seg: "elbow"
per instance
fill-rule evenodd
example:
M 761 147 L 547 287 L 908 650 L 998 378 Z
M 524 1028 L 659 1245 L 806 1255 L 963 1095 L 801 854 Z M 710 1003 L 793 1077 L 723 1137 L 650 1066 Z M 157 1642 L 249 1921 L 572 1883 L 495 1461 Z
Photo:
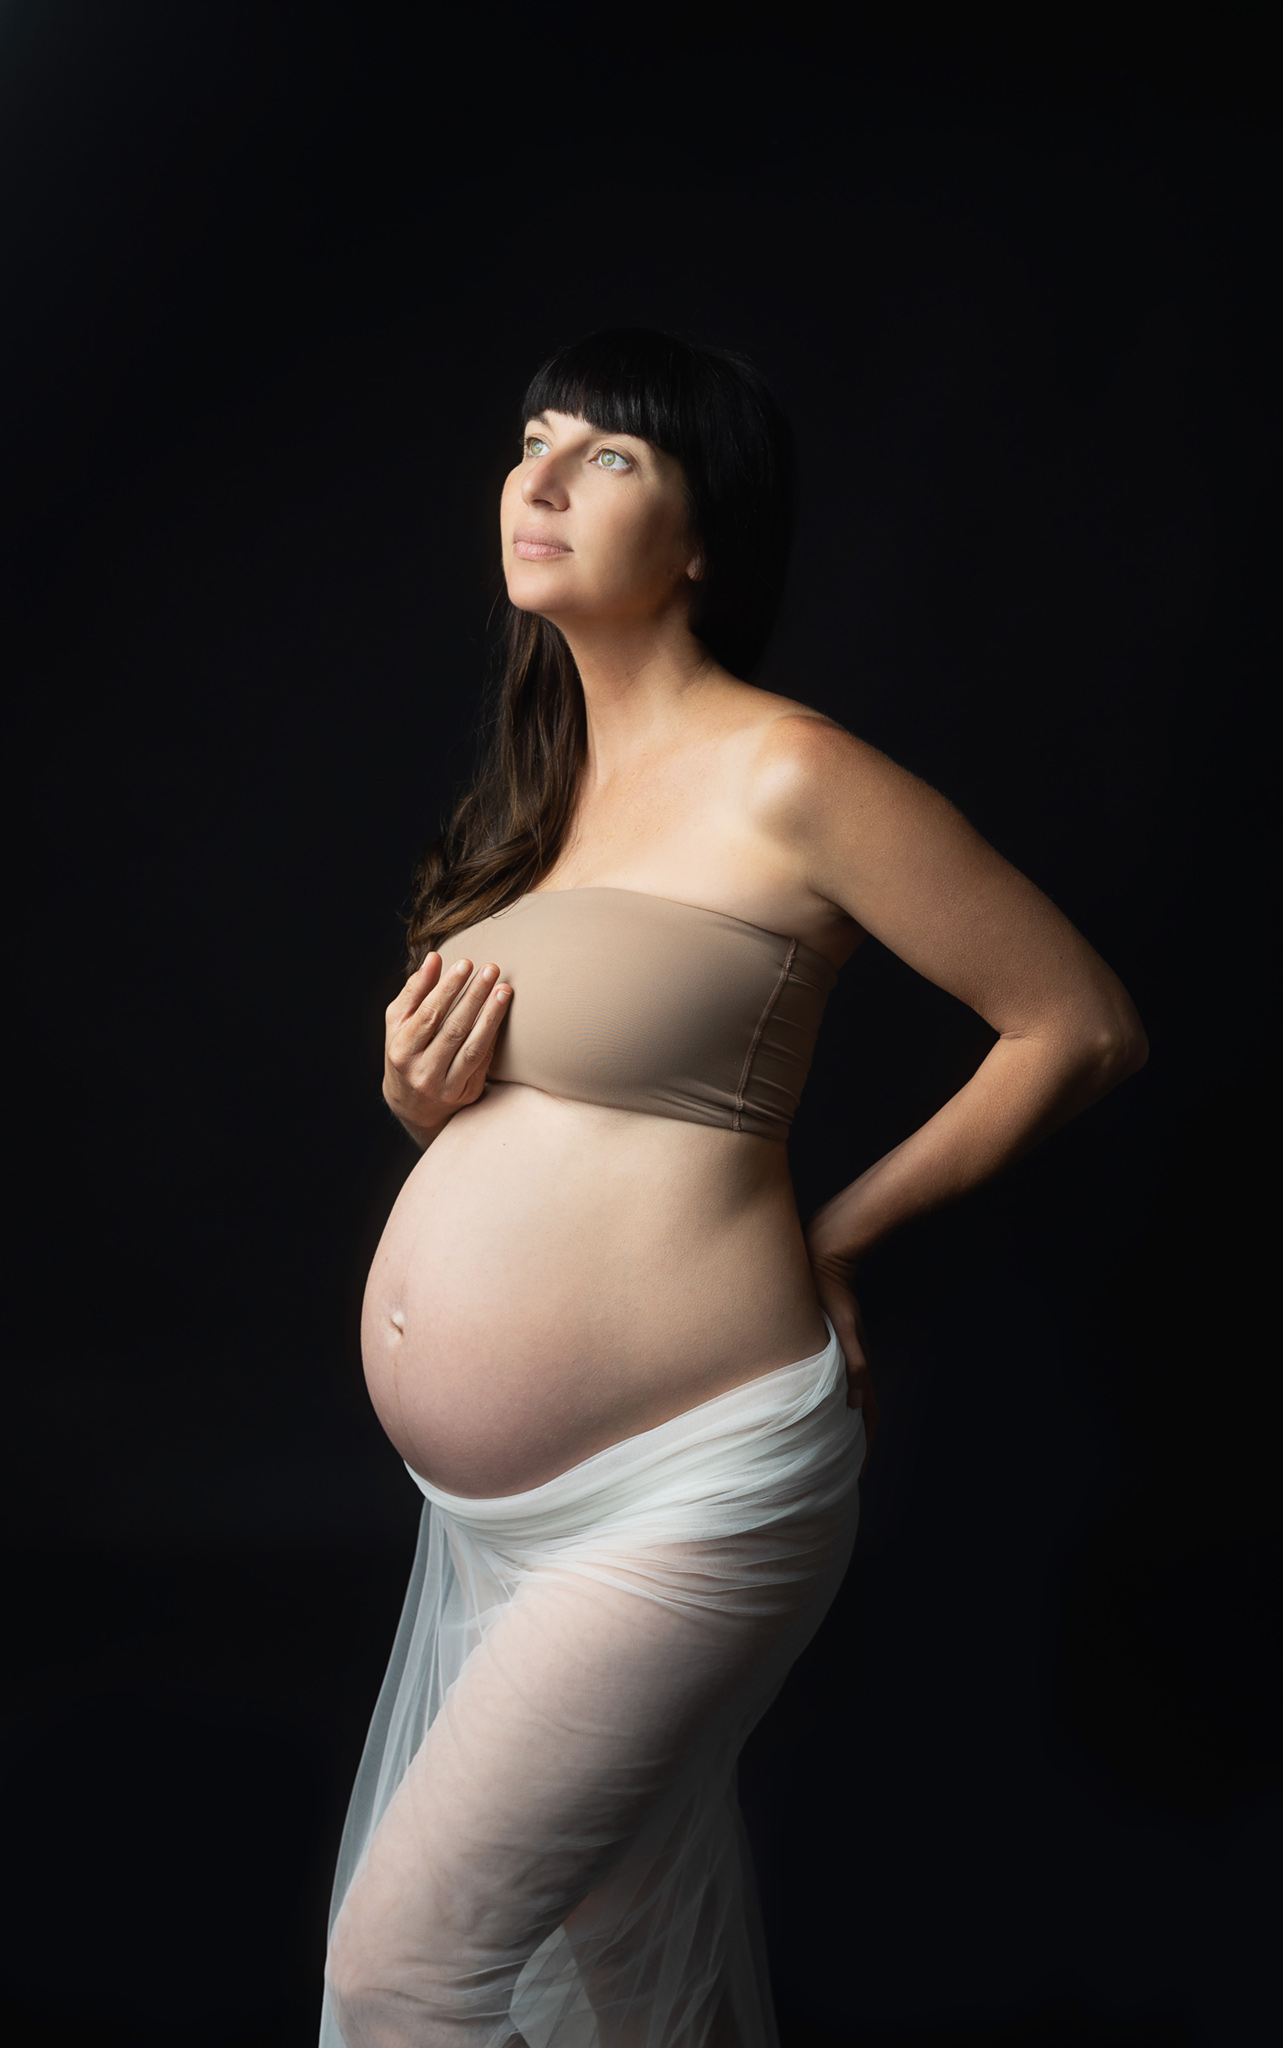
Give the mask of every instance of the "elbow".
M 1150 1050 L 1148 1038 L 1138 1021 L 1134 1032 L 1127 1044 L 1126 1063 L 1123 1071 L 1126 1076 L 1139 1071 L 1147 1062 Z
M 1112 1020 L 1092 1036 L 1087 1063 L 1098 1079 L 1103 1092 L 1139 1071 L 1145 1064 L 1149 1055 L 1148 1039 L 1138 1019 L 1124 1021 Z

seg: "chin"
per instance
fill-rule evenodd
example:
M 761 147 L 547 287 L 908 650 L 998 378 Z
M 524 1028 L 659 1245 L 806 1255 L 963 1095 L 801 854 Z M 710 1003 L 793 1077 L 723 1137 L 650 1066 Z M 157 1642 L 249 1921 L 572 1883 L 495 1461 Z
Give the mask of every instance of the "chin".
M 535 565 L 536 575 L 522 573 L 532 565 L 518 564 L 506 577 L 509 600 L 517 609 L 546 615 L 552 607 L 559 609 L 569 595 L 563 578 L 553 573 L 560 565 Z

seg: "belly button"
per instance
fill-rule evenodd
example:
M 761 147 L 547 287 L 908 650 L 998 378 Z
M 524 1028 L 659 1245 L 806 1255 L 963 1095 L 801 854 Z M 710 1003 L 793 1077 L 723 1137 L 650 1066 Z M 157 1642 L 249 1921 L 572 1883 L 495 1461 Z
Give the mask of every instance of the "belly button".
M 399 1309 L 391 1311 L 390 1320 L 399 1333 L 403 1333 L 405 1321 L 404 1312 Z

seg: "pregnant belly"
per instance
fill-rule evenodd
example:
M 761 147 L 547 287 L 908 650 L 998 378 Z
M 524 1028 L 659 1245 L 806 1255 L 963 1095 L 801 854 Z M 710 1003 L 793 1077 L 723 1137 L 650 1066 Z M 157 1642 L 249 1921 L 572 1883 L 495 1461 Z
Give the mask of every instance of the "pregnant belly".
M 604 1447 L 756 1376 L 818 1351 L 826 1340 L 781 1144 L 641 1114 L 561 1101 L 524 1086 L 493 1084 L 477 1104 L 457 1114 L 409 1176 L 385 1228 L 367 1284 L 361 1329 L 367 1385 L 381 1422 L 399 1453 L 429 1482 L 466 1497 L 492 1497 L 536 1486 Z

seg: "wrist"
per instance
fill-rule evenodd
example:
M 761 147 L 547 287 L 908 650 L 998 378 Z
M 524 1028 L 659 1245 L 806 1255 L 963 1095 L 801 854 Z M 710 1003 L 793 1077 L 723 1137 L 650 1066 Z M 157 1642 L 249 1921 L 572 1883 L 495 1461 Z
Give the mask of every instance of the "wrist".
M 811 1263 L 848 1278 L 853 1274 L 870 1248 L 869 1244 L 853 1240 L 849 1225 L 844 1229 L 838 1227 L 835 1222 L 817 1215 L 808 1225 L 804 1234 L 807 1252 Z
M 443 1129 L 448 1118 L 439 1123 L 429 1126 L 414 1124 L 402 1116 L 398 1116 L 397 1120 L 420 1151 L 426 1151 Z
M 847 1248 L 831 1230 L 827 1230 L 813 1218 L 804 1231 L 805 1244 L 808 1256 L 813 1264 L 820 1263 L 830 1266 L 835 1266 L 845 1262 L 848 1257 Z
M 450 1120 L 454 1109 L 443 1109 L 440 1113 L 428 1118 L 423 1117 L 417 1104 L 406 1104 L 393 1098 L 385 1087 L 383 1091 L 385 1102 L 396 1119 L 417 1144 L 425 1148 L 441 1131 Z

